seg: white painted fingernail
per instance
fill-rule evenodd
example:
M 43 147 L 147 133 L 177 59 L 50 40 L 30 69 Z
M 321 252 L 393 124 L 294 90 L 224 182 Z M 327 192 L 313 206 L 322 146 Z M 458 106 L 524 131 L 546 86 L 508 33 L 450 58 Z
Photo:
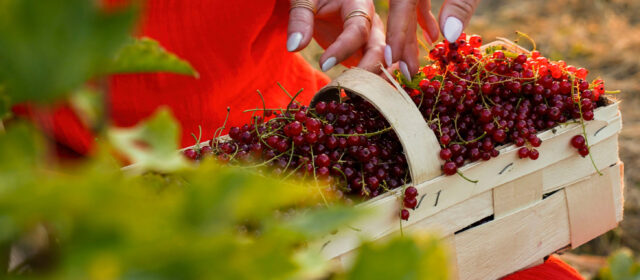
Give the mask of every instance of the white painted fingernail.
M 287 49 L 289 52 L 293 52 L 294 51 L 298 48 L 303 37 L 303 35 L 299 32 L 295 32 L 290 35 L 287 41 Z
M 323 72 L 325 72 L 334 67 L 336 63 L 336 59 L 335 57 L 331 57 L 325 61 L 322 65 L 321 67 Z
M 461 34 L 462 32 L 463 26 L 462 22 L 458 19 L 454 17 L 448 17 L 445 22 L 444 26 L 444 30 L 443 34 L 448 41 L 451 42 L 455 42 Z
M 390 46 L 388 45 L 386 45 L 384 51 L 384 56 L 385 62 L 388 68 L 389 67 L 391 66 L 393 61 L 392 60 L 392 51 Z
M 403 61 L 400 61 L 399 63 L 399 67 L 401 72 L 405 77 L 407 80 L 411 81 L 412 77 L 408 69 L 408 68 L 407 64 Z

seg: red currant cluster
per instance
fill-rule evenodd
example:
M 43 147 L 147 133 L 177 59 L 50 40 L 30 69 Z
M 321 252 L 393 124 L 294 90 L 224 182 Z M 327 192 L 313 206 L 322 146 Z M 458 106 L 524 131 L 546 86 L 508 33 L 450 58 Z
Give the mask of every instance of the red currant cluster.
M 451 175 L 467 162 L 486 160 L 498 156 L 499 152 L 496 147 L 510 143 L 520 147 L 518 157 L 536 160 L 539 156 L 538 148 L 542 142 L 536 133 L 573 119 L 590 121 L 595 117 L 593 111 L 599 104 L 599 96 L 604 93 L 604 85 L 601 79 L 590 83 L 586 81 L 588 70 L 567 65 L 562 61 L 552 62 L 535 51 L 526 54 L 512 52 L 497 46 L 481 50 L 482 38 L 476 35 L 468 37 L 463 33 L 456 42 L 441 42 L 430 51 L 429 56 L 433 63 L 423 68 L 424 78 L 417 84 L 405 84 L 405 88 L 421 111 L 423 116 L 438 138 L 442 147 L 440 158 L 446 162 L 442 166 L 444 174 Z
M 402 148 L 397 137 L 385 119 L 370 103 L 355 95 L 345 94 L 340 102 L 319 102 L 312 108 L 293 103 L 285 109 L 274 111 L 264 110 L 264 118 L 271 118 L 266 121 L 260 116 L 254 117 L 252 123 L 237 127 L 232 127 L 229 131 L 230 142 L 213 138 L 209 146 L 220 161 L 263 167 L 275 175 L 306 177 L 328 182 L 333 192 L 340 196 L 347 195 L 366 198 L 377 196 L 389 190 L 402 186 L 407 182 L 408 172 L 407 164 Z M 198 152 L 186 149 L 185 154 L 189 156 Z
M 586 157 L 589 153 L 589 148 L 587 145 L 585 138 L 581 135 L 575 135 L 571 140 L 571 145 L 578 150 L 578 152 L 582 157 Z
M 404 192 L 403 203 L 404 208 L 401 210 L 400 217 L 403 220 L 408 220 L 410 214 L 408 210 L 409 209 L 415 209 L 418 203 L 417 198 L 418 192 L 416 188 L 412 186 L 410 186 L 406 188 Z

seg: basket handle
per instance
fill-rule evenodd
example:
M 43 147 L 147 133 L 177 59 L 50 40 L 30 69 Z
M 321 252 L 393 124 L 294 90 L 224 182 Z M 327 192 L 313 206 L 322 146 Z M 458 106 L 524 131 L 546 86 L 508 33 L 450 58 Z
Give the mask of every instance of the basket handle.
M 329 84 L 320 90 L 312 99 L 311 106 L 321 101 L 340 101 L 340 89 L 346 90 L 363 98 L 372 104 L 385 118 L 394 129 L 404 149 L 413 184 L 418 184 L 439 176 L 441 172 L 441 164 L 439 156 L 440 146 L 434 132 L 430 129 L 416 106 L 406 92 L 397 90 L 381 77 L 362 69 L 352 68 L 337 77 Z

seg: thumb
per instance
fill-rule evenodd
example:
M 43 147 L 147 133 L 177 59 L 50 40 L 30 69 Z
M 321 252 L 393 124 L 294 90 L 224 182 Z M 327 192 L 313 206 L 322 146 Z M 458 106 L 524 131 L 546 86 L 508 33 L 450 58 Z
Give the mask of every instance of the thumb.
M 450 42 L 456 41 L 468 23 L 472 16 L 480 0 L 446 0 L 440 11 L 439 22 L 441 31 L 445 38 Z

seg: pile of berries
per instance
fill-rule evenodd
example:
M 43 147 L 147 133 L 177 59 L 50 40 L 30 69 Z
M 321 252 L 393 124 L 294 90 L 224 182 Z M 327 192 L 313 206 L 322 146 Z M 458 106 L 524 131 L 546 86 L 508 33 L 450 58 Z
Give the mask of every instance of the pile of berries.
M 551 61 L 536 51 L 528 53 L 515 53 L 498 46 L 481 50 L 482 38 L 476 35 L 468 37 L 463 33 L 456 42 L 442 42 L 429 52 L 429 58 L 435 62 L 422 69 L 422 79 L 419 83 L 405 84 L 405 88 L 421 111 L 423 116 L 440 141 L 441 146 L 440 157 L 444 162 L 442 171 L 448 175 L 456 174 L 458 168 L 469 162 L 487 160 L 500 154 L 496 147 L 510 143 L 519 147 L 518 158 L 538 159 L 539 153 L 537 148 L 543 143 L 536 133 L 572 120 L 587 121 L 594 119 L 594 108 L 605 104 L 599 97 L 604 93 L 604 84 L 601 79 L 589 83 L 586 79 L 588 73 L 586 69 L 568 65 L 562 61 Z M 588 154 L 588 148 L 581 151 L 581 155 Z
M 442 171 L 447 175 L 462 174 L 457 170 L 466 163 L 482 160 L 488 160 L 499 155 L 499 147 L 512 143 L 518 147 L 518 158 L 536 160 L 539 156 L 538 148 L 543 143 L 536 133 L 563 123 L 588 121 L 594 118 L 594 109 L 605 104 L 600 96 L 605 93 L 603 80 L 586 81 L 588 70 L 568 65 L 562 61 L 550 61 L 537 51 L 516 53 L 498 45 L 481 50 L 482 38 L 476 35 L 468 37 L 463 33 L 457 41 L 439 43 L 430 51 L 429 56 L 433 63 L 421 69 L 421 73 L 411 81 L 402 78 L 404 88 L 414 102 L 429 126 L 435 133 L 441 146 Z M 348 200 L 371 198 L 409 183 L 407 162 L 395 133 L 382 115 L 367 101 L 356 95 L 342 91 L 340 101 L 320 102 L 311 108 L 292 101 L 287 108 L 274 110 L 262 109 L 262 116 L 254 116 L 249 124 L 229 129 L 229 139 L 219 138 L 211 140 L 209 146 L 185 150 L 185 156 L 196 160 L 208 154 L 216 156 L 220 161 L 253 166 L 284 177 L 299 176 L 326 182 L 332 191 Z M 409 186 L 403 194 L 403 208 L 400 214 L 402 219 L 409 219 L 409 210 L 417 206 L 417 189 Z M 573 138 L 571 143 L 583 157 L 590 153 L 584 137 L 579 135 Z
M 270 173 L 287 177 L 294 176 L 314 179 L 328 183 L 331 191 L 339 196 L 345 196 L 349 199 L 375 197 L 391 189 L 398 188 L 408 182 L 408 168 L 402 147 L 395 133 L 382 115 L 369 103 L 360 97 L 343 92 L 342 101 L 319 102 L 312 108 L 293 103 L 286 109 L 273 111 L 265 110 L 264 115 L 254 117 L 252 123 L 230 128 L 229 133 L 230 140 L 212 139 L 209 146 L 220 161 L 242 164 L 267 169 Z M 194 153 L 187 149 L 184 153 Z

